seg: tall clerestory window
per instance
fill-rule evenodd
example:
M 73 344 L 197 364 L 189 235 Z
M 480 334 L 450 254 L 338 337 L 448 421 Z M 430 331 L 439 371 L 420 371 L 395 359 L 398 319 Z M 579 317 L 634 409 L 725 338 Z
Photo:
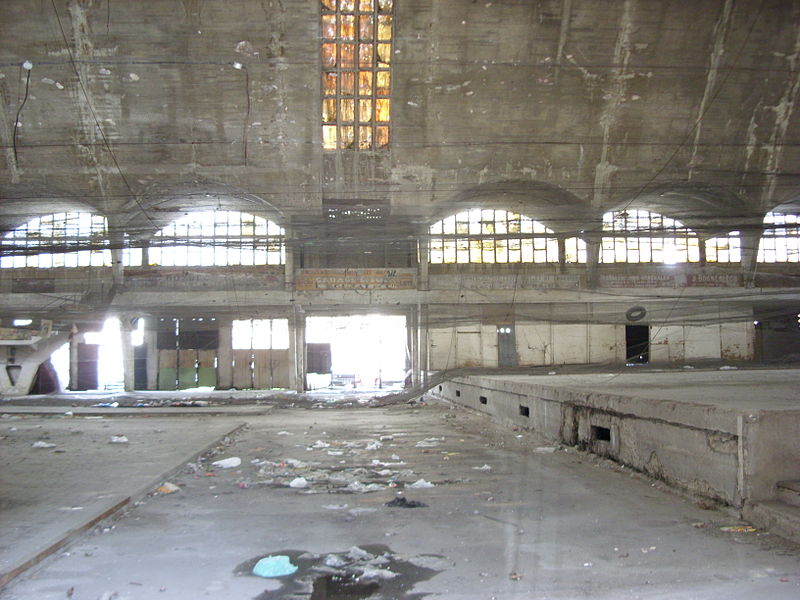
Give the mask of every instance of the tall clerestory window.
M 380 150 L 389 148 L 390 136 L 390 103 L 394 0 L 321 0 L 322 122 L 322 137 L 324 150 L 350 149 L 359 150 Z

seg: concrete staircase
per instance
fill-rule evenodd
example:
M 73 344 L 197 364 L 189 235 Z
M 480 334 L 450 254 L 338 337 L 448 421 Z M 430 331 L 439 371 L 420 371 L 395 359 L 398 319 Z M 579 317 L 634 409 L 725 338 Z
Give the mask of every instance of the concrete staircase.
M 745 505 L 743 512 L 745 518 L 757 527 L 768 530 L 794 542 L 800 543 L 800 479 L 791 481 L 781 481 L 776 484 L 777 492 L 775 500 L 759 502 Z

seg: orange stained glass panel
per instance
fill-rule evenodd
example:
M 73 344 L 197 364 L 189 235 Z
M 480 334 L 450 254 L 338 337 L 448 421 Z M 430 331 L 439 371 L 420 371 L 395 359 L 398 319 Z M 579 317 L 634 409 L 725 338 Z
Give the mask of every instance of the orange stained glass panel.
M 341 93 L 344 95 L 354 95 L 355 91 L 355 74 L 352 72 L 344 72 L 340 74 L 341 76 Z
M 393 7 L 393 0 L 378 0 L 378 4 L 380 12 L 391 12 Z
M 359 149 L 370 149 L 372 146 L 372 131 L 371 127 L 367 126 L 368 127 L 359 127 Z
M 340 0 L 340 10 L 343 12 L 355 12 L 355 0 Z
M 336 39 L 336 15 L 322 15 L 322 32 L 323 38 L 331 40 Z
M 359 122 L 363 123 L 367 123 L 371 121 L 372 115 L 372 99 L 366 100 L 359 100 Z
M 335 67 L 337 62 L 336 59 L 336 44 L 332 43 L 323 43 L 322 46 L 322 63 L 323 67 Z
M 355 17 L 352 15 L 342 15 L 340 18 L 340 38 L 343 40 L 355 40 Z
M 329 96 L 336 94 L 336 89 L 337 73 L 323 73 L 323 91 L 324 95 Z
M 355 119 L 355 100 L 351 99 L 342 99 L 340 107 L 340 120 L 344 122 L 353 122 Z
M 336 121 L 336 100 L 332 98 L 327 98 L 323 100 L 323 106 L 322 117 L 324 123 L 332 123 Z
M 359 35 L 361 41 L 372 41 L 374 34 L 374 23 L 373 16 L 369 15 L 361 15 L 359 18 Z
M 363 12 L 372 12 L 374 9 L 374 0 L 359 0 L 359 10 Z
M 377 95 L 382 96 L 388 96 L 390 91 L 391 79 L 391 73 L 388 71 L 377 71 Z
M 337 146 L 337 127 L 334 125 L 324 125 L 323 128 L 323 148 L 329 150 L 335 150 Z
M 336 8 L 336 0 L 321 0 L 322 6 L 330 10 L 335 10 Z
M 355 44 L 340 44 L 340 68 L 353 68 L 355 63 Z
M 376 128 L 376 133 L 375 146 L 378 148 L 387 148 L 389 144 L 389 126 L 380 126 Z
M 392 39 L 392 15 L 379 15 L 378 20 L 378 40 L 383 41 L 387 41 Z
M 371 96 L 373 87 L 373 73 L 370 71 L 359 71 L 359 96 Z
M 375 120 L 381 122 L 389 122 L 390 118 L 390 99 L 376 99 L 375 116 Z
M 354 126 L 341 126 L 340 129 L 340 148 L 351 148 L 353 145 L 355 140 L 354 137 Z
M 371 67 L 373 64 L 373 44 L 369 43 L 365 44 L 363 43 L 359 45 L 359 67 Z
M 381 62 L 388 64 L 391 62 L 391 44 L 386 43 L 382 43 L 377 45 L 378 53 L 378 57 Z

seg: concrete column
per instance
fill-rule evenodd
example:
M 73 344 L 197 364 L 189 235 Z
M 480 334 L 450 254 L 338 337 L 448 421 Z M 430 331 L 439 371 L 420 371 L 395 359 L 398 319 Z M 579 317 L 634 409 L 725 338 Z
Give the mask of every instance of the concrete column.
M 587 261 L 586 265 L 587 271 L 587 287 L 596 287 L 598 283 L 598 266 L 600 261 L 601 239 L 597 238 L 598 239 L 590 239 L 586 240 L 587 244 Z
M 68 389 L 75 390 L 78 384 L 79 370 L 79 344 L 84 341 L 84 333 L 74 333 L 70 338 L 69 344 L 70 360 L 70 369 Z
M 39 367 L 56 350 L 68 340 L 70 334 L 67 330 L 52 334 L 31 347 L 17 347 L 16 362 L 21 368 L 17 379 L 10 389 L 0 389 L 0 393 L 10 396 L 24 395 L 29 393 Z
M 159 358 L 158 339 L 158 332 L 156 326 L 157 318 L 155 317 L 145 319 L 144 342 L 146 349 L 147 390 L 158 390 L 158 385 Z
M 761 236 L 761 230 L 754 232 L 750 232 L 746 231 L 741 234 L 741 263 L 743 283 L 744 287 L 753 287 L 757 265 L 757 260 L 758 252 Z
M 427 386 L 429 365 L 428 330 L 428 304 L 418 304 L 418 322 L 417 326 L 418 332 L 419 366 L 420 372 L 420 383 L 425 387 Z
M 132 332 L 133 326 L 131 322 L 133 318 L 129 315 L 120 315 L 120 330 L 122 350 L 123 374 L 124 390 L 127 392 L 133 391 L 135 382 L 135 369 L 134 348 L 132 344 Z
M 429 267 L 430 261 L 430 247 L 429 238 L 426 236 L 420 238 L 418 242 L 419 254 L 419 261 L 418 270 L 419 276 L 418 289 L 422 291 L 426 291 L 430 289 Z
M 292 242 L 293 236 L 293 230 L 287 226 L 284 228 L 285 232 L 285 266 L 284 285 L 286 291 L 294 291 L 295 267 L 295 246 Z
M 415 387 L 419 386 L 421 381 L 420 373 L 419 354 L 419 305 L 415 305 L 409 312 L 407 319 L 407 343 L 409 347 L 409 353 L 411 361 L 411 375 L 412 379 L 411 384 Z
M 290 387 L 299 393 L 305 392 L 305 313 L 301 306 L 294 305 L 293 313 L 289 319 L 289 332 L 290 354 L 293 360 L 293 367 L 290 372 Z
M 219 346 L 217 352 L 217 389 L 231 389 L 233 386 L 233 359 L 232 336 L 232 318 L 227 317 L 223 318 L 218 318 Z

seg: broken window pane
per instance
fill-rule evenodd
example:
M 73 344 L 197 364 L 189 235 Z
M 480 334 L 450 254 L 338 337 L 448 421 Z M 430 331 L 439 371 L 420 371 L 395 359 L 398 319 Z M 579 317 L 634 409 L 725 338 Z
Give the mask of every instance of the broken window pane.
M 322 4 L 323 7 L 330 10 L 335 10 L 336 8 L 336 0 L 321 0 Z
M 393 7 L 393 0 L 378 0 L 378 4 L 380 12 L 391 12 Z
M 373 0 L 359 0 L 359 10 L 362 12 L 372 12 L 374 9 Z
M 340 0 L 340 10 L 343 12 L 354 12 L 355 8 L 355 0 Z

